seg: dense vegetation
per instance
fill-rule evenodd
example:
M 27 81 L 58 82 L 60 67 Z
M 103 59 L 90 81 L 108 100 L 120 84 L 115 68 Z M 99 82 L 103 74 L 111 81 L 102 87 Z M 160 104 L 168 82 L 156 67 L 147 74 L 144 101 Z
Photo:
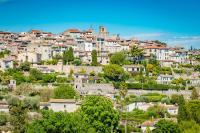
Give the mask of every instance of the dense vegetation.
M 99 132 L 104 132 L 106 133 L 111 131 L 116 131 L 118 126 L 119 116 L 118 112 L 113 108 L 113 103 L 108 99 L 104 97 L 100 96 L 88 96 L 83 102 L 83 104 L 78 112 L 73 113 L 61 112 L 57 112 L 57 113 L 50 111 L 42 111 L 42 118 L 37 119 L 32 122 L 28 123 L 25 128 L 25 132 L 30 133 L 34 133 L 38 132 L 42 133 L 51 132 L 74 132 L 78 133 Z

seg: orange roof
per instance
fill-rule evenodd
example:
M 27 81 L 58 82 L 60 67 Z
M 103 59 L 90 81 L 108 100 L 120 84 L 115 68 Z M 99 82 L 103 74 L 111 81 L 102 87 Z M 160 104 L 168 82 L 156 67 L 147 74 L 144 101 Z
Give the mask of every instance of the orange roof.
M 110 42 L 116 42 L 116 40 L 112 39 L 108 39 L 105 41 Z
M 141 126 L 146 127 L 150 127 L 154 126 L 155 122 L 153 119 L 152 121 L 148 120 L 150 121 L 145 121 L 145 122 L 141 124 Z
M 41 31 L 37 30 L 31 30 L 31 33 L 41 33 Z
M 143 47 L 146 49 L 170 49 L 164 46 L 152 45 L 148 45 Z
M 12 33 L 8 32 L 0 31 L 0 34 L 10 34 Z
M 70 29 L 68 30 L 67 31 L 67 32 L 74 33 L 79 33 L 81 32 L 77 29 Z
M 75 99 L 50 99 L 49 102 L 52 103 L 75 103 L 76 102 Z

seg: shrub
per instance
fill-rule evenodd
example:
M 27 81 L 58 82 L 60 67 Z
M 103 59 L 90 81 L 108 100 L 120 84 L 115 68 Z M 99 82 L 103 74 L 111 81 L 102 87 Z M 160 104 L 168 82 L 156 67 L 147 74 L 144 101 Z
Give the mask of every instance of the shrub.
M 64 77 L 57 77 L 56 80 L 57 83 L 69 83 L 70 81 L 68 78 Z
M 19 70 L 28 71 L 30 70 L 30 63 L 26 61 L 27 62 L 21 63 L 19 68 L 21 69 Z
M 165 97 L 167 96 L 162 94 L 156 93 L 146 93 L 148 94 L 144 94 L 140 96 L 143 97 L 145 102 L 158 102 L 160 101 Z
M 7 115 L 4 113 L 0 112 L 0 126 L 6 125 L 8 118 L 7 120 Z
M 133 89 L 140 90 L 138 89 L 151 90 L 166 90 L 173 89 L 177 90 L 181 89 L 185 89 L 185 87 L 183 86 L 178 86 L 170 85 L 158 84 L 152 83 L 154 84 L 143 84 L 142 86 L 142 83 L 127 83 L 128 90 L 129 89 Z
M 54 98 L 61 99 L 72 99 L 76 96 L 76 92 L 72 86 L 68 85 L 62 85 L 58 86 L 58 87 L 54 89 Z
M 39 91 L 40 97 L 40 101 L 44 102 L 48 102 L 50 98 L 51 98 L 53 94 L 53 90 L 51 89 L 47 89 L 49 88 L 45 89 L 40 89 Z
M 54 73 L 50 74 L 43 74 L 43 75 L 42 79 L 44 83 L 52 83 L 56 81 L 56 74 L 52 74 Z

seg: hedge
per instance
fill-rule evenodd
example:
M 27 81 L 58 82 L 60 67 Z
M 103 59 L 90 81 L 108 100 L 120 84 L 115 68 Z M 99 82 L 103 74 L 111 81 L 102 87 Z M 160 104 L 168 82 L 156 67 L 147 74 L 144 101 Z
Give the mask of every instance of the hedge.
M 184 90 L 186 88 L 183 86 L 184 87 L 171 85 L 157 84 L 143 84 L 143 88 L 141 83 L 127 83 L 127 85 L 128 89 L 132 89 L 141 90 L 139 89 L 148 90 L 170 90 L 168 89 L 180 90 L 180 89 Z

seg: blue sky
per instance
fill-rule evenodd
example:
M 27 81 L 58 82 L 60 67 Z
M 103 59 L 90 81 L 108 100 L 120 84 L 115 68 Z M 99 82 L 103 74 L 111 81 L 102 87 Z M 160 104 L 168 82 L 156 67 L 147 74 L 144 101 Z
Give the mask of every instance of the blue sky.
M 38 29 L 58 33 L 63 31 L 68 28 L 75 28 L 84 29 L 92 26 L 96 31 L 99 25 L 104 25 L 112 33 L 118 33 L 127 38 L 130 37 L 136 37 L 140 39 L 158 39 L 166 42 L 170 44 L 188 47 L 192 46 L 200 48 L 200 7 L 200 0 L 0 0 L 0 30 L 17 32 L 22 31 L 26 31 L 32 29 Z

